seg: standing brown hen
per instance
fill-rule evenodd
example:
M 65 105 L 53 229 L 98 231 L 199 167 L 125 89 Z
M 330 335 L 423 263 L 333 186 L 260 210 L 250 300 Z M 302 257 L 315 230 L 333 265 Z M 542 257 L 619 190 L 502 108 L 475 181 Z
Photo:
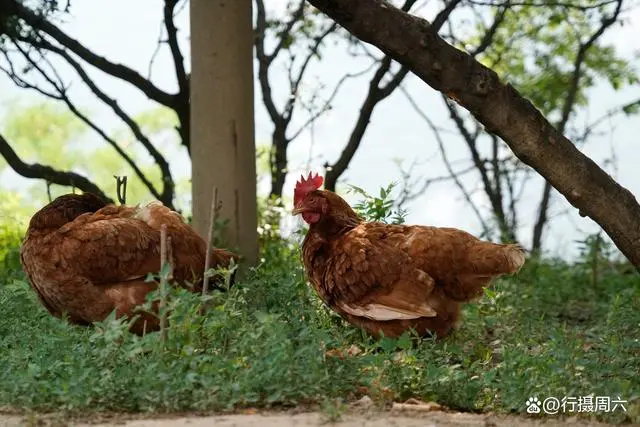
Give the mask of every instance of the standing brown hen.
M 21 262 L 31 285 L 48 311 L 58 318 L 66 312 L 71 323 L 86 325 L 103 320 L 115 309 L 117 317 L 132 316 L 137 306 L 143 304 L 148 293 L 157 288 L 158 283 L 144 281 L 148 273 L 158 273 L 160 269 L 160 228 L 166 224 L 168 238 L 171 242 L 173 278 L 178 285 L 185 286 L 191 282 L 194 291 L 201 291 L 207 244 L 184 220 L 180 215 L 158 202 L 153 202 L 143 207 L 133 207 L 109 205 L 93 194 L 86 193 L 81 195 L 69 194 L 58 197 L 35 214 L 31 219 L 21 251 Z M 131 326 L 131 331 L 138 334 L 159 329 L 159 320 L 154 314 L 140 313 L 141 317 Z M 210 267 L 229 266 L 231 259 L 238 260 L 238 256 L 225 250 L 212 249 Z
M 494 277 L 518 272 L 526 260 L 521 246 L 513 244 L 496 244 L 479 240 L 470 234 L 458 229 L 411 225 L 391 225 L 378 222 L 364 222 L 344 200 L 335 193 L 319 189 L 323 181 L 323 177 L 310 175 L 306 179 L 302 176 L 294 191 L 294 215 L 301 214 L 310 227 L 303 243 L 303 260 L 306 273 L 312 285 L 326 304 L 351 323 L 378 337 L 382 331 L 386 337 L 396 337 L 413 327 L 420 336 L 434 333 L 441 338 L 450 332 L 459 316 L 460 304 L 480 295 Z

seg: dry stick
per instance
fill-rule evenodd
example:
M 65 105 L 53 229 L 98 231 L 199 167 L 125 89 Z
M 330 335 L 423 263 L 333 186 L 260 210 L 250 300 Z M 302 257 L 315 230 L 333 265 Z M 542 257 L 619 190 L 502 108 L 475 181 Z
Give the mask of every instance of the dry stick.
M 210 210 L 209 227 L 208 226 L 207 241 L 206 256 L 204 269 L 204 273 L 202 294 L 204 295 L 208 294 L 209 276 L 207 273 L 209 269 L 210 265 L 210 260 L 213 242 L 214 242 L 214 225 L 217 218 L 218 208 L 219 210 L 218 201 L 218 188 L 214 187 Z
M 173 259 L 172 240 L 171 236 L 167 236 L 167 241 L 166 245 L 167 251 L 166 257 L 167 261 L 169 264 L 169 269 L 167 277 L 167 282 L 170 283 L 173 279 Z
M 164 311 L 163 311 L 166 305 L 166 295 L 167 279 L 163 273 L 164 267 L 167 261 L 167 228 L 165 224 L 161 224 L 160 235 L 161 239 L 160 244 L 160 257 L 161 261 L 160 264 L 161 268 L 160 277 L 160 287 L 161 297 L 159 305 L 160 325 L 161 341 L 165 343 L 166 337 L 166 317 Z
M 126 175 L 122 176 L 117 176 L 113 175 L 116 180 L 117 186 L 117 198 L 121 205 L 125 205 L 126 203 L 126 195 L 127 181 L 127 177 Z
M 46 189 L 49 203 L 50 202 L 52 202 L 51 187 L 51 182 L 47 180 L 46 183 Z
M 122 177 L 122 195 L 121 204 L 125 205 L 126 204 L 126 200 L 127 182 L 127 177 L 126 175 Z

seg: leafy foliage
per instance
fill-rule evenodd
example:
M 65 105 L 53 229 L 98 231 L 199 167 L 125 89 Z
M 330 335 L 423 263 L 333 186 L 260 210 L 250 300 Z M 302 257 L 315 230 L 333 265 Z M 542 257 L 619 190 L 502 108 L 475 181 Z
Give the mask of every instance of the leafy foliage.
M 0 201 L 0 271 L 4 272 L 6 278 L 21 274 L 20 256 L 19 251 L 23 233 L 25 226 L 20 206 L 21 199 L 15 194 L 6 192 Z M 0 279 L 0 286 L 3 284 Z
M 381 188 L 378 197 L 369 194 L 361 188 L 353 185 L 349 186 L 350 190 L 355 193 L 363 196 L 363 200 L 352 206 L 356 212 L 368 221 L 377 221 L 394 224 L 403 224 L 407 213 L 402 207 L 394 208 L 394 200 L 390 197 L 397 184 L 391 183 L 385 188 Z
M 609 8 L 588 11 L 555 7 L 515 6 L 509 9 L 505 14 L 504 21 L 495 34 L 491 45 L 479 59 L 516 87 L 525 97 L 529 99 L 546 115 L 559 113 L 567 96 L 574 71 L 574 64 L 581 47 L 612 12 Z M 581 80 L 576 93 L 577 106 L 585 106 L 587 102 L 587 91 L 595 85 L 598 77 L 606 79 L 616 91 L 625 86 L 638 83 L 638 70 L 630 63 L 620 57 L 613 46 L 609 46 L 597 41 L 586 51 L 584 63 L 580 73 Z M 472 45 L 478 45 L 483 32 L 479 32 L 468 41 Z

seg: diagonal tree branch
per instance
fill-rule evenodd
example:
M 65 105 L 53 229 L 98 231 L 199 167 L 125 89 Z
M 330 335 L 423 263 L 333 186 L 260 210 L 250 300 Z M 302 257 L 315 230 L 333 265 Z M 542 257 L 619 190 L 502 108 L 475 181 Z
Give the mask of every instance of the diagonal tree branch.
M 352 130 L 346 145 L 337 161 L 331 165 L 326 163 L 325 188 L 334 191 L 336 186 L 337 181 L 347 168 L 352 159 L 359 148 L 376 106 L 380 102 L 390 95 L 400 84 L 409 71 L 407 67 L 403 67 L 395 73 L 391 81 L 381 88 L 379 85 L 391 67 L 392 60 L 390 56 L 385 56 L 380 62 L 380 64 L 369 84 L 369 88 L 361 107 L 355 124 Z
M 540 173 L 583 214 L 592 218 L 603 228 L 629 260 L 640 270 L 640 206 L 632 193 L 620 185 L 549 123 L 535 107 L 510 85 L 503 83 L 495 72 L 485 67 L 470 56 L 447 43 L 432 29 L 428 21 L 408 14 L 381 0 L 307 0 L 312 4 L 331 17 L 360 39 L 374 45 L 407 67 L 430 86 L 454 99 L 472 113 L 488 132 L 495 133 L 506 142 L 517 157 Z
M 14 171 L 25 178 L 42 179 L 48 182 L 64 186 L 70 186 L 78 188 L 83 191 L 92 193 L 100 197 L 108 203 L 113 203 L 113 200 L 107 196 L 98 186 L 85 177 L 74 172 L 66 171 L 60 171 L 48 166 L 35 163 L 31 164 L 27 164 L 21 160 L 1 133 L 0 136 L 0 154 Z

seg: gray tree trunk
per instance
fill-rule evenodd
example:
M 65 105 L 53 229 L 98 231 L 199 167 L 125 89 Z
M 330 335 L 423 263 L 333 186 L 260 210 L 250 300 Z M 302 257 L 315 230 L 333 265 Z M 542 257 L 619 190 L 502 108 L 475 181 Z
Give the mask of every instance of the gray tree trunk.
M 190 93 L 193 214 L 193 226 L 203 236 L 207 235 L 213 188 L 218 187 L 218 199 L 223 204 L 218 217 L 229 221 L 224 236 L 230 248 L 239 250 L 248 265 L 254 264 L 257 258 L 257 207 L 254 129 L 253 50 L 252 0 L 190 0 L 191 26 L 191 54 L 192 60 Z

